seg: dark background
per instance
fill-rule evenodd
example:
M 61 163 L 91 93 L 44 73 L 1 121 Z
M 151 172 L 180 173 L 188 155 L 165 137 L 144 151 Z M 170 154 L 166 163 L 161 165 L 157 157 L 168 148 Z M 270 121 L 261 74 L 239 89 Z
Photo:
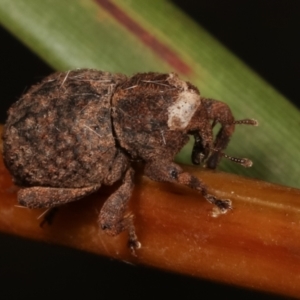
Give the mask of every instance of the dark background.
M 225 299 L 243 297 L 243 299 L 275 299 L 275 297 L 263 294 L 207 282 L 150 269 L 128 265 L 70 249 L 23 240 L 16 237 L 0 235 L 0 289 L 3 299 L 12 299 L 23 296 L 34 296 L 46 299 L 57 297 L 61 298 L 67 292 L 69 299 L 75 296 L 89 298 L 112 298 L 121 297 L 126 299 L 133 298 L 162 298 L 165 294 L 172 298 L 203 299 L 221 296 Z M 228 0 L 224 1 L 210 0 L 195 1 L 189 0 L 174 0 L 173 2 L 177 5 L 208 31 L 295 104 L 300 108 L 299 93 L 300 65 L 299 52 L 300 6 L 298 1 L 247 1 Z M 22 93 L 28 87 L 50 73 L 52 69 L 32 53 L 4 29 L 0 27 L 0 59 L 1 69 L 0 88 L 1 100 L 0 123 L 4 122 L 7 109 Z

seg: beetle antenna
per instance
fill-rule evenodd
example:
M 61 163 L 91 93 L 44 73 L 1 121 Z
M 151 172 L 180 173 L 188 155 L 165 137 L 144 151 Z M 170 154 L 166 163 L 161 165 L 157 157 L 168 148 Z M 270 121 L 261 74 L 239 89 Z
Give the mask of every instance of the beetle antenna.
M 241 120 L 236 120 L 232 123 L 235 124 L 239 125 L 242 124 L 247 125 L 258 126 L 258 124 L 259 124 L 257 120 L 253 119 L 245 119 Z
M 244 158 L 238 158 L 230 156 L 224 153 L 221 153 L 221 154 L 224 158 L 228 159 L 233 162 L 237 163 L 245 167 L 250 167 L 254 164 L 253 163 L 250 159 Z

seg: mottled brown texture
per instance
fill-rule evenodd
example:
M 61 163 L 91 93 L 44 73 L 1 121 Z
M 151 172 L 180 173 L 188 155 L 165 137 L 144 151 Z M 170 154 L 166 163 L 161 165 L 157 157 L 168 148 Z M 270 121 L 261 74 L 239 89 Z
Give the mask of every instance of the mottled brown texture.
M 111 107 L 110 100 L 115 84 L 126 77 L 103 72 L 78 70 L 65 73 L 56 73 L 48 77 L 39 84 L 35 85 L 17 102 L 9 110 L 4 135 L 4 162 L 13 175 L 15 183 L 22 186 L 39 186 L 69 188 L 79 188 L 106 183 L 108 177 L 120 150 L 115 147 L 115 141 L 111 124 Z
M 230 158 L 223 153 L 234 130 L 235 124 L 257 124 L 252 120 L 235 121 L 228 106 L 222 102 L 201 97 L 197 88 L 187 82 L 180 80 L 176 74 L 144 73 L 135 75 L 129 78 L 123 75 L 84 69 L 53 74 L 32 88 L 17 102 L 10 108 L 3 136 L 4 143 L 3 150 L 5 163 L 12 175 L 15 183 L 22 187 L 18 194 L 19 204 L 30 208 L 53 207 L 69 202 L 77 200 L 99 189 L 102 184 L 110 185 L 123 179 L 123 183 L 108 199 L 102 207 L 99 218 L 99 226 L 110 235 L 116 235 L 125 230 L 129 232 L 129 246 L 133 250 L 140 247 L 133 224 L 133 215 L 126 211 L 134 184 L 134 170 L 130 164 L 134 161 L 142 161 L 145 166 L 145 174 L 153 180 L 183 184 L 198 191 L 211 203 L 215 204 L 221 213 L 225 213 L 231 206 L 231 201 L 219 199 L 208 193 L 205 185 L 196 177 L 184 171 L 173 161 L 175 156 L 186 143 L 190 134 L 196 138 L 191 158 L 194 164 L 207 163 L 208 168 L 215 168 L 223 156 L 246 166 L 249 160 Z M 214 141 L 212 129 L 217 123 L 221 123 L 221 128 Z

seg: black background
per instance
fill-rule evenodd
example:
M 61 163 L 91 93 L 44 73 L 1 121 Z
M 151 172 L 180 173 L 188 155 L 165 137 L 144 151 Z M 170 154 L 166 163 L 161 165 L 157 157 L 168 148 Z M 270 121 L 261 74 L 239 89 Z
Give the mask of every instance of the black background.
M 55 297 L 61 298 L 67 293 L 68 297 L 103 298 L 163 298 L 166 294 L 171 298 L 203 299 L 221 296 L 225 300 L 233 297 L 247 299 L 273 299 L 277 297 L 264 294 L 166 273 L 156 270 L 128 265 L 70 249 L 23 240 L 16 237 L 1 235 L 0 254 L 0 288 L 3 299 L 14 299 L 18 297 L 35 296 L 45 300 Z M 300 18 L 299 1 L 247 1 L 228 0 L 224 1 L 210 0 L 196 1 L 188 0 L 182 1 L 172 1 L 177 5 L 239 57 L 296 105 L 300 107 L 298 87 L 300 78 L 299 39 Z M 28 87 L 50 73 L 53 70 L 0 26 L 1 71 L 0 86 L 1 103 L 0 120 L 2 124 L 5 120 L 6 110 L 22 93 Z

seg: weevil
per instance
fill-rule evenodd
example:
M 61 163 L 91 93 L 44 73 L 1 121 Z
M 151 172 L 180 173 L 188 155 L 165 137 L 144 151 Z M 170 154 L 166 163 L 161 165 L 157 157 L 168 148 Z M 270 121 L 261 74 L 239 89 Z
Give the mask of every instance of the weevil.
M 29 89 L 9 110 L 3 136 L 3 156 L 5 164 L 17 185 L 21 187 L 17 194 L 20 205 L 30 208 L 50 208 L 80 199 L 96 191 L 103 185 L 111 185 L 118 181 L 122 182 L 117 190 L 106 200 L 99 214 L 99 226 L 108 234 L 114 236 L 125 230 L 129 233 L 129 246 L 133 251 L 141 246 L 135 232 L 133 215 L 125 213 L 134 185 L 134 172 L 133 161 L 142 161 L 144 165 L 144 175 L 155 181 L 170 182 L 184 185 L 196 190 L 208 201 L 218 207 L 221 212 L 225 212 L 232 207 L 229 199 L 220 199 L 208 193 L 206 186 L 200 179 L 183 170 L 179 165 L 173 162 L 175 156 L 188 141 L 190 136 L 194 136 L 194 146 L 190 157 L 194 165 L 204 165 L 214 170 L 223 156 L 249 168 L 252 164 L 250 160 L 231 157 L 223 153 L 237 124 L 257 125 L 257 121 L 250 119 L 235 121 L 230 109 L 225 103 L 200 96 L 199 90 L 191 83 L 181 80 L 176 74 L 148 73 L 140 73 L 130 77 L 124 75 L 88 69 L 79 69 L 66 72 L 58 72 L 51 75 Z M 219 132 L 214 137 L 213 128 L 217 123 L 221 124 Z

